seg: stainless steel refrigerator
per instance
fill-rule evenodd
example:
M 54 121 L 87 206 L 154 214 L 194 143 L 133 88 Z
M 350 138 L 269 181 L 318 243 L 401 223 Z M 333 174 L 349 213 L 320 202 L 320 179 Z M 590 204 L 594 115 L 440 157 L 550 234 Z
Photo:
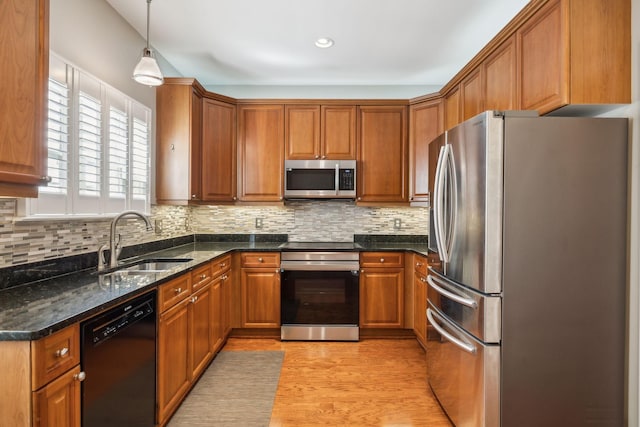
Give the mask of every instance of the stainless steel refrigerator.
M 624 426 L 627 244 L 627 179 L 628 119 L 602 118 L 538 117 L 534 112 L 485 112 L 463 123 L 432 141 L 429 152 L 439 152 L 432 195 L 430 245 L 440 261 L 431 263 L 428 276 L 428 322 L 431 328 L 426 351 L 429 385 L 455 426 Z

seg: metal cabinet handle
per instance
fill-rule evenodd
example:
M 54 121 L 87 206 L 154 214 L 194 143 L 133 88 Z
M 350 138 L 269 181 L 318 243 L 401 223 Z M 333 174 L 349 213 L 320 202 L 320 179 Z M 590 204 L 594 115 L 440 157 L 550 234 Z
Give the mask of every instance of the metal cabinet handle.
M 175 288 L 174 290 L 175 294 L 180 294 L 182 291 L 182 289 L 180 288 Z
M 197 294 L 196 296 L 193 296 L 190 301 L 192 302 L 190 303 L 195 303 L 198 299 L 198 298 Z
M 220 263 L 221 268 L 222 267 L 226 267 L 226 263 Z
M 264 261 L 263 258 L 259 257 L 261 258 L 258 258 L 258 262 L 262 263 Z
M 416 267 L 420 267 L 423 266 L 423 263 L 419 262 L 416 262 Z
M 86 378 L 86 373 L 83 371 L 81 371 L 73 376 L 73 379 L 80 382 L 84 381 Z
M 384 258 L 380 258 L 380 262 L 383 263 L 385 262 L 385 259 Z
M 69 348 L 65 347 L 61 349 L 60 349 L 55 352 L 56 357 L 61 358 L 66 356 L 69 352 Z
M 206 274 L 202 274 L 200 277 L 201 280 L 203 280 L 207 278 L 207 275 Z

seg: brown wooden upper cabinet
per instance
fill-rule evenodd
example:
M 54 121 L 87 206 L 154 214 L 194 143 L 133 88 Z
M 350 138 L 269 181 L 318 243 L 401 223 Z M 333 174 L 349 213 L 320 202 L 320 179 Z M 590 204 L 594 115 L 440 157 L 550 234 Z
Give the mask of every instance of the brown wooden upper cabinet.
M 356 106 L 350 105 L 286 105 L 285 110 L 285 147 L 286 159 L 297 160 L 320 159 L 356 159 Z
M 283 197 L 284 151 L 284 105 L 239 105 L 238 110 L 238 149 L 240 173 L 239 200 L 251 202 L 266 202 L 281 201 Z
M 461 108 L 461 117 L 462 121 L 466 120 L 484 111 L 484 90 L 483 81 L 484 75 L 482 67 L 478 67 L 463 80 L 460 86 Z
M 48 182 L 47 172 L 47 147 L 46 138 L 47 98 L 49 59 L 49 0 L 24 1 L 20 0 L 8 0 L 3 2 L 0 12 L 0 28 L 4 28 L 0 52 L 0 93 L 2 97 L 0 104 L 0 196 L 23 197 L 37 197 L 38 186 Z
M 630 102 L 630 71 L 631 49 L 630 30 L 631 2 L 627 0 L 592 0 L 588 1 L 566 0 L 549 0 L 516 31 L 518 55 L 518 86 L 521 109 L 534 109 L 543 114 L 569 104 L 613 104 Z
M 408 203 L 407 152 L 407 107 L 403 105 L 388 105 L 386 106 L 359 106 L 359 154 L 358 159 L 357 202 L 396 203 Z
M 428 167 L 431 160 L 429 149 L 429 143 L 443 131 L 444 123 L 442 99 L 435 99 L 410 106 L 409 115 L 409 154 L 410 200 L 412 204 L 426 203 L 429 199 L 429 186 Z
M 202 160 L 202 201 L 231 202 L 237 200 L 237 167 L 236 144 L 236 105 L 208 99 L 204 99 L 203 108 Z
M 445 129 L 447 130 L 453 127 L 461 122 L 461 108 L 460 91 L 459 86 L 456 86 L 444 96 L 444 105 L 445 125 Z
M 517 72 L 516 68 L 517 58 L 515 36 L 511 36 L 506 40 L 487 57 L 484 61 L 482 67 L 484 82 L 484 110 L 514 110 L 517 106 L 517 84 L 516 80 Z
M 158 203 L 171 204 L 186 204 L 190 202 L 198 202 L 202 201 L 201 182 L 202 127 L 202 95 L 197 86 L 197 82 L 193 79 L 165 79 L 165 84 L 156 88 L 156 197 Z

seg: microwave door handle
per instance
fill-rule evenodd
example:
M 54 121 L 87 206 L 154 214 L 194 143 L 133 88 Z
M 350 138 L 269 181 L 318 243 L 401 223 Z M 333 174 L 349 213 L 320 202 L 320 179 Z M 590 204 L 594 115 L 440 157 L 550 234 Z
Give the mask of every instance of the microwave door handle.
M 449 341 L 463 350 L 471 354 L 476 354 L 477 350 L 476 346 L 472 344 L 463 341 L 455 337 L 447 331 L 434 320 L 434 314 L 437 316 L 430 308 L 427 308 L 426 314 L 429 321 L 433 327 L 438 333 L 444 337 Z
M 442 295 L 458 303 L 473 309 L 477 309 L 477 302 L 472 299 L 463 297 L 447 290 L 439 286 L 436 282 L 436 278 L 432 275 L 428 275 L 427 280 L 428 284 L 437 292 Z
M 442 172 L 445 146 L 441 146 L 439 154 L 436 169 L 434 187 L 433 213 L 434 215 L 434 230 L 436 234 L 435 238 L 436 244 L 440 259 L 444 261 L 443 243 L 442 239 L 443 237 L 441 231 L 442 229 L 441 224 L 443 220 L 443 216 L 441 211 L 442 207 L 442 195 L 443 187 Z
M 339 194 L 339 163 L 336 163 L 335 166 L 335 195 L 338 196 Z

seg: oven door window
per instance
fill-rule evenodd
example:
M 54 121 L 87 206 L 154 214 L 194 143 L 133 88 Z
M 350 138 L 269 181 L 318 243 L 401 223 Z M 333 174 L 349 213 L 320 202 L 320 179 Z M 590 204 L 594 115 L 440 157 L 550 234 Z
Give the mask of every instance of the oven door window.
M 284 271 L 281 277 L 281 324 L 298 325 L 357 325 L 359 317 L 359 277 L 357 271 Z

